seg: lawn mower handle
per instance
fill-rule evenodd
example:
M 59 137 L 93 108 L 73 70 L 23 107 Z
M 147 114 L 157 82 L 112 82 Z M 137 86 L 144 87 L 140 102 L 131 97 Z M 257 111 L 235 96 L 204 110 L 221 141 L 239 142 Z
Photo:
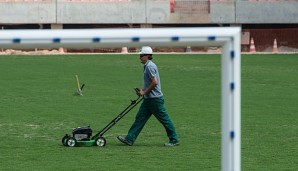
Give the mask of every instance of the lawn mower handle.
M 129 106 L 128 106 L 117 116 L 107 125 L 102 130 L 92 137 L 92 139 L 95 139 L 99 137 L 102 137 L 104 134 L 106 132 L 112 127 L 122 118 L 128 113 L 137 105 L 142 101 L 144 97 L 142 96 L 138 96 L 138 98 L 134 100 L 131 100 L 131 102 Z M 136 91 L 141 89 L 135 88 L 135 92 Z
M 139 88 L 135 87 L 134 89 L 137 94 L 140 90 Z

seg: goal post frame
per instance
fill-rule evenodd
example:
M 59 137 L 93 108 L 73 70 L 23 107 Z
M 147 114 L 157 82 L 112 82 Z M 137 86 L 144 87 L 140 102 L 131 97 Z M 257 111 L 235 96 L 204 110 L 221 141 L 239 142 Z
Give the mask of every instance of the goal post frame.
M 155 47 L 176 47 L 199 46 L 222 46 L 221 65 L 221 130 L 222 134 L 221 143 L 221 171 L 241 171 L 241 80 L 241 54 L 240 43 L 241 27 L 192 27 L 190 28 L 150 28 L 110 29 L 82 29 L 48 30 L 0 30 L 0 48 L 9 49 L 24 49 L 47 48 L 99 48 L 122 47 L 140 47 L 145 45 Z

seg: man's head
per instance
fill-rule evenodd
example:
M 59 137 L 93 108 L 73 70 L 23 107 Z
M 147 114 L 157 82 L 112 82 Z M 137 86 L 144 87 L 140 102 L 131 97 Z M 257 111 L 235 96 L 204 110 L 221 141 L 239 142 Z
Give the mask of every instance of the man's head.
M 142 46 L 139 53 L 140 55 L 141 63 L 147 62 L 147 60 L 151 60 L 153 59 L 152 56 L 153 52 L 151 47 L 147 46 L 143 46 L 143 48 Z

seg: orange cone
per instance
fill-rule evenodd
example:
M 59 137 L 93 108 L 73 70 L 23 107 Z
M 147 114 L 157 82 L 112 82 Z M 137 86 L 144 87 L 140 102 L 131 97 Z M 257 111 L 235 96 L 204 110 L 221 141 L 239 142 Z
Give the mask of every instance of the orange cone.
M 121 53 L 128 53 L 128 48 L 126 47 L 122 47 L 122 49 Z
M 277 53 L 278 52 L 277 41 L 275 38 L 274 41 L 272 52 L 275 53 Z
M 60 47 L 62 48 L 59 48 L 59 52 L 62 53 L 64 53 L 64 48 Z
M 252 53 L 256 52 L 254 43 L 254 39 L 252 38 L 251 37 L 250 48 L 250 53 Z

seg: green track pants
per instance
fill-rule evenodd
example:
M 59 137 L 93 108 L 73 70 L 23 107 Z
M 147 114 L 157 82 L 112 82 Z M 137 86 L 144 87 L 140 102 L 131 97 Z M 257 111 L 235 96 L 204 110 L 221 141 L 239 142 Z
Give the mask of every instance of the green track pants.
M 159 97 L 157 98 L 152 98 L 144 99 L 136 116 L 133 124 L 128 132 L 127 137 L 126 135 L 125 139 L 133 144 L 137 138 L 142 129 L 148 120 L 151 116 L 153 114 L 164 127 L 167 133 L 168 139 L 169 137 L 169 142 L 174 143 L 178 142 L 178 137 L 171 119 L 166 111 L 166 109 L 164 103 L 164 99 L 163 97 Z

